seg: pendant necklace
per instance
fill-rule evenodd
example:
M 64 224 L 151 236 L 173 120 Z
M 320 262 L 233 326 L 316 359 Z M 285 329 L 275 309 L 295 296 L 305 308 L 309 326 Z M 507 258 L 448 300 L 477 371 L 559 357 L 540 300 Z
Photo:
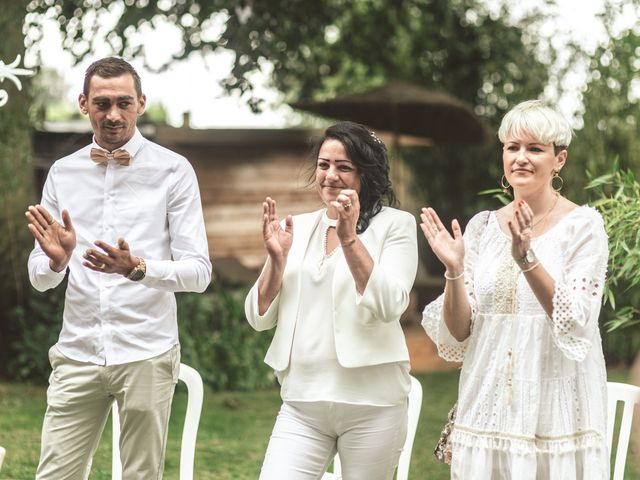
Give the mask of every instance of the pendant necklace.
M 531 230 L 532 230 L 544 220 L 548 217 L 548 216 L 555 208 L 557 204 L 560 197 L 560 194 L 556 193 L 556 198 L 551 207 L 543 216 L 536 221 L 531 223 Z

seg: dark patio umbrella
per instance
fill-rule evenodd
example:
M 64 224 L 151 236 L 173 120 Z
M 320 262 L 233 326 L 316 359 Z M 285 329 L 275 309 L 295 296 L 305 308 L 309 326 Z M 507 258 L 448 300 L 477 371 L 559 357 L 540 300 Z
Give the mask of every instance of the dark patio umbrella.
M 343 120 L 349 120 L 364 124 L 371 128 L 392 132 L 396 138 L 395 145 L 400 134 L 430 139 L 433 144 L 454 145 L 476 145 L 486 143 L 489 138 L 488 129 L 467 104 L 449 95 L 402 82 L 393 82 L 383 86 L 359 93 L 349 94 L 318 102 L 302 102 L 290 104 L 295 108 L 323 116 Z

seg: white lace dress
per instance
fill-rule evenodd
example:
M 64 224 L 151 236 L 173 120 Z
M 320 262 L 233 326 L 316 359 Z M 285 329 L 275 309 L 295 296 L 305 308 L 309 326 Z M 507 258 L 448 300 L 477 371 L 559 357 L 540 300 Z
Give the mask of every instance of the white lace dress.
M 555 280 L 552 319 L 546 315 L 510 254 L 511 238 L 500 229 L 495 212 L 481 212 L 471 219 L 464 234 L 465 252 L 465 282 L 472 311 L 472 330 L 469 338 L 460 343 L 451 336 L 442 318 L 443 295 L 425 307 L 422 323 L 427 333 L 437 345 L 440 356 L 447 360 L 463 362 L 460 379 L 457 418 L 451 438 L 452 452 L 451 478 L 481 480 L 507 479 L 522 480 L 600 480 L 609 478 L 608 450 L 605 443 L 606 421 L 606 373 L 598 324 L 608 253 L 607 238 L 601 216 L 593 208 L 582 206 L 576 208 L 544 234 L 532 240 L 532 247 L 544 267 Z

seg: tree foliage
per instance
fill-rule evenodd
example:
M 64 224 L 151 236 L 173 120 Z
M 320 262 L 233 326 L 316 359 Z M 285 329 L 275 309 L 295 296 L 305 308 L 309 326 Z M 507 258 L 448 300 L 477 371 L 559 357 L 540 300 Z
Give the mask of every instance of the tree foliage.
M 515 101 L 537 95 L 546 81 L 547 71 L 534 54 L 535 36 L 529 36 L 528 46 L 523 43 L 523 26 L 508 24 L 506 10 L 491 12 L 481 0 L 282 0 L 275 4 L 272 0 L 232 1 L 167 0 L 151 1 L 116 0 L 31 0 L 27 22 L 32 37 L 37 41 L 43 18 L 56 18 L 64 35 L 64 44 L 79 60 L 91 54 L 97 42 L 105 38 L 115 53 L 129 58 L 144 57 L 143 34 L 163 22 L 175 25 L 182 37 L 182 47 L 159 68 L 163 68 L 196 52 L 206 53 L 220 49 L 229 49 L 236 55 L 232 70 L 224 82 L 226 89 L 246 95 L 250 104 L 258 110 L 261 100 L 253 95 L 253 73 L 269 68 L 274 86 L 286 95 L 287 100 L 311 100 L 379 85 L 391 79 L 400 79 L 432 88 L 443 89 L 472 104 L 481 115 L 494 118 Z M 535 11 L 521 22 L 533 30 L 544 18 Z M 109 31 L 101 29 L 105 12 L 109 12 L 118 20 Z
M 640 5 L 634 0 L 607 0 L 601 20 L 608 34 L 607 41 L 597 47 L 594 52 L 586 52 L 576 46 L 576 59 L 588 59 L 588 78 L 582 95 L 583 107 L 582 115 L 583 127 L 576 132 L 577 139 L 572 143 L 570 158 L 563 172 L 572 198 L 579 202 L 590 202 L 602 213 L 609 238 L 610 255 L 608 269 L 607 295 L 608 305 L 603 314 L 610 329 L 637 326 L 640 307 L 638 264 L 640 253 L 638 214 L 638 182 L 635 176 L 640 170 L 640 139 L 637 132 L 640 115 L 640 31 L 635 24 L 625 28 L 619 28 L 623 16 L 637 18 L 640 14 Z M 635 334 L 626 334 L 627 345 L 633 342 L 636 347 L 640 344 L 640 332 L 636 327 Z
M 640 215 L 640 186 L 632 170 L 621 171 L 616 160 L 610 173 L 591 179 L 588 185 L 597 200 L 593 204 L 603 215 L 609 237 L 610 252 L 608 266 L 608 279 L 606 284 L 605 297 L 614 310 L 619 299 L 627 300 L 617 309 L 615 318 L 609 320 L 609 328 L 613 330 L 625 326 L 639 325 L 640 307 L 640 268 Z
M 640 110 L 640 34 L 637 25 L 617 31 L 615 26 L 620 24 L 621 14 L 637 18 L 640 14 L 640 5 L 635 0 L 607 0 L 601 20 L 608 34 L 606 42 L 598 46 L 593 53 L 585 51 L 579 46 L 574 46 L 574 56 L 577 62 L 588 61 L 587 80 L 581 96 L 583 107 L 581 113 L 582 127 L 577 132 L 577 138 L 571 148 L 571 159 L 568 163 L 566 171 L 572 185 L 572 193 L 581 201 L 588 200 L 588 193 L 583 190 L 587 183 L 585 171 L 597 176 L 609 174 L 615 158 L 621 170 L 640 170 L 640 138 L 637 133 Z

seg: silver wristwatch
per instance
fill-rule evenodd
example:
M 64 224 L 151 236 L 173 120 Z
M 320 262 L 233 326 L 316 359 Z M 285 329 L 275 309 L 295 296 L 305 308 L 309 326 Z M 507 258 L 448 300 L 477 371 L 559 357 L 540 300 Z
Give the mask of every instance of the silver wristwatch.
M 516 261 L 516 262 L 520 268 L 524 270 L 528 268 L 535 263 L 536 259 L 536 256 L 534 251 L 530 247 L 527 251 L 523 257 L 517 260 Z

